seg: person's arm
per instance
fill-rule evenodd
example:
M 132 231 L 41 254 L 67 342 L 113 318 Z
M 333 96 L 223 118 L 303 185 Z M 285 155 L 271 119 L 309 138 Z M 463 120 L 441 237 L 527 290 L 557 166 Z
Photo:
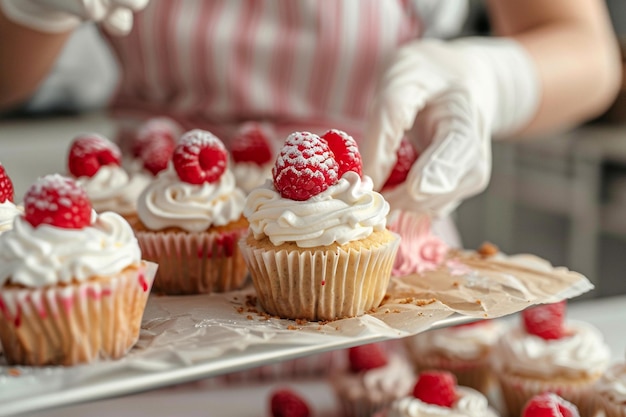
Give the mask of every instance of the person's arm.
M 69 36 L 72 32 L 70 31 L 58 34 L 39 32 L 8 20 L 0 9 L 0 51 L 0 111 L 12 108 L 27 100 L 34 92 L 51 69 Z
M 523 134 L 533 134 L 572 127 L 601 114 L 613 101 L 619 90 L 621 71 L 619 49 L 604 2 L 597 0 L 549 0 L 488 0 L 489 12 L 495 35 L 513 37 L 527 50 L 535 64 L 541 86 L 541 97 L 538 109 L 530 124 L 524 129 Z

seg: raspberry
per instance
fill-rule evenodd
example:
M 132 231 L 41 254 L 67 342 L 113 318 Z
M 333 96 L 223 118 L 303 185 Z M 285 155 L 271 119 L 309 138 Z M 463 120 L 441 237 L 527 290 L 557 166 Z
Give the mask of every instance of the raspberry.
M 451 408 L 457 399 L 456 389 L 457 383 L 456 378 L 452 373 L 445 371 L 423 371 L 419 376 L 413 391 L 414 397 L 425 403 Z
M 351 371 L 356 373 L 373 369 L 385 366 L 388 362 L 385 352 L 377 344 L 369 344 L 348 348 L 348 357 Z
M 450 327 L 453 329 L 459 329 L 471 327 L 478 327 L 485 324 L 489 323 L 489 320 L 477 320 L 475 321 L 474 321 L 457 325 Z
M 140 157 L 144 148 L 152 142 L 156 140 L 156 136 L 161 140 L 165 140 L 175 145 L 178 139 L 183 132 L 182 128 L 178 123 L 171 119 L 166 117 L 156 117 L 148 120 L 139 127 L 136 135 L 131 144 L 131 152 L 134 158 Z
M 81 229 L 91 224 L 92 205 L 85 191 L 74 179 L 65 177 L 58 174 L 52 174 L 38 179 L 27 191 L 24 198 L 25 219 L 34 227 L 45 224 L 68 229 Z
M 138 157 L 143 161 L 143 167 L 155 176 L 160 172 L 166 169 L 170 160 L 171 160 L 176 145 L 164 136 L 154 136 L 152 141 L 146 144 Z
M 273 157 L 272 151 L 269 145 L 269 141 L 271 137 L 271 133 L 268 128 L 257 122 L 249 122 L 242 125 L 232 141 L 231 152 L 234 162 L 238 163 L 243 162 L 247 162 L 254 163 L 261 166 L 271 161 Z
M 338 181 L 338 166 L 327 144 L 317 135 L 307 132 L 293 132 L 286 140 L 273 168 L 274 185 L 282 197 L 298 201 L 304 201 L 322 192 Z
M 575 405 L 565 400 L 553 393 L 544 393 L 531 398 L 526 404 L 522 412 L 522 417 L 580 417 L 578 409 Z
M 14 202 L 14 188 L 12 182 L 1 163 L 0 164 L 0 203 L 3 203 L 7 201 Z
M 566 300 L 560 302 L 551 304 L 546 304 L 529 308 L 522 312 L 523 323 L 527 333 L 540 337 L 546 340 L 560 339 L 565 335 L 564 326 L 566 307 Z
M 325 140 L 333 154 L 338 164 L 338 177 L 341 178 L 346 171 L 353 171 L 361 176 L 362 172 L 362 162 L 360 153 L 356 141 L 349 135 L 341 130 L 331 129 L 322 135 L 321 138 Z
M 214 183 L 218 180 L 226 169 L 227 163 L 227 152 L 222 142 L 210 132 L 198 129 L 194 129 L 184 134 L 175 149 L 172 158 L 175 170 L 182 181 L 192 184 Z
M 75 177 L 91 177 L 97 173 L 101 166 L 110 165 L 114 165 L 119 166 L 121 162 L 121 152 L 118 146 L 106 138 L 97 134 L 91 133 L 77 136 L 73 141 L 70 147 L 68 161 L 69 172 Z
M 276 391 L 271 395 L 270 404 L 272 417 L 308 417 L 310 414 L 310 410 L 306 402 L 297 394 L 289 389 L 280 389 Z
M 405 181 L 413 164 L 418 158 L 419 154 L 410 142 L 405 138 L 403 138 L 396 153 L 397 161 L 382 189 L 390 189 L 400 184 Z

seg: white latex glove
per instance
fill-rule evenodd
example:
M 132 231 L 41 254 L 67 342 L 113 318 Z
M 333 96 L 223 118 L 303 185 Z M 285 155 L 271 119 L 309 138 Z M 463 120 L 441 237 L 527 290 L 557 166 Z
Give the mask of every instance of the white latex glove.
M 489 182 L 491 167 L 491 139 L 513 133 L 531 120 L 538 106 L 540 87 L 535 68 L 525 50 L 515 40 L 500 38 L 468 38 L 451 42 L 432 40 L 416 41 L 400 48 L 379 82 L 377 93 L 360 148 L 363 161 L 364 173 L 372 178 L 376 189 L 381 189 L 396 162 L 396 152 L 405 134 L 421 154 L 412 167 L 405 182 L 384 193 L 392 208 L 426 212 L 436 216 L 445 216 L 455 209 L 461 201 L 484 190 Z
M 102 22 L 106 30 L 115 35 L 121 36 L 126 34 L 131 30 L 133 22 L 133 12 L 143 9 L 147 4 L 149 0 L 0 0 L 0 5 L 7 18 L 15 22 L 36 30 L 49 33 L 59 33 L 73 30 L 84 21 Z

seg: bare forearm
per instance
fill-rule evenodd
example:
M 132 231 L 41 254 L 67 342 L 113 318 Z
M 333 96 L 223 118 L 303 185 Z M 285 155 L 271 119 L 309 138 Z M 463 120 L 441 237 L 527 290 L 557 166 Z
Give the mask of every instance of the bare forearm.
M 0 71 L 0 110 L 5 110 L 19 104 L 29 98 L 50 70 L 63 47 L 71 32 L 60 34 L 49 34 L 35 31 L 9 21 L 0 10 Z
M 523 2 L 516 0 L 490 0 L 490 11 L 497 35 L 511 36 L 517 39 L 531 55 L 537 68 L 542 90 L 541 102 L 537 113 L 530 125 L 523 132 L 527 134 L 535 134 L 572 127 L 601 114 L 613 101 L 618 91 L 621 78 L 619 50 L 603 2 L 592 0 L 579 0 L 572 4 L 570 0 L 527 0 Z

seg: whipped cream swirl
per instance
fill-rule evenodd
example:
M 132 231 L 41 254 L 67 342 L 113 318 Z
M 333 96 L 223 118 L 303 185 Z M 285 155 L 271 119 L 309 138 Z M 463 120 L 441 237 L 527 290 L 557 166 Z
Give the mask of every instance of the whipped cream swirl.
M 199 232 L 207 230 L 210 226 L 222 226 L 240 219 L 245 201 L 245 196 L 242 190 L 236 187 L 233 172 L 226 169 L 219 180 L 213 183 L 205 183 L 197 185 L 182 182 L 176 173 L 172 164 L 166 170 L 159 173 L 156 179 L 143 191 L 138 200 L 138 214 L 141 221 L 146 227 L 152 230 L 159 230 L 171 227 L 176 227 L 189 232 Z
M 68 284 L 74 281 L 83 281 L 98 276 L 114 275 L 131 265 L 139 264 L 141 260 L 141 253 L 132 229 L 126 220 L 116 213 L 106 212 L 99 214 L 92 210 L 92 224 L 82 229 L 66 229 L 48 225 L 33 226 L 21 216 L 15 220 L 13 229 L 0 235 L 0 287 L 6 283 L 18 284 L 30 287 L 43 287 L 63 283 Z
M 402 398 L 393 402 L 387 414 L 387 417 L 440 417 L 444 416 L 449 417 L 496 417 L 497 415 L 488 405 L 487 398 L 479 392 L 470 388 L 464 387 L 457 387 L 457 392 L 458 398 L 451 408 L 426 403 L 418 399 L 411 396 Z
M 618 404 L 626 404 L 626 363 L 618 363 L 609 368 L 595 385 L 595 390 L 601 395 Z
M 608 366 L 610 359 L 610 350 L 599 330 L 588 323 L 577 321 L 570 321 L 567 325 L 567 330 L 571 335 L 555 340 L 545 340 L 537 336 L 528 334 L 521 326 L 517 326 L 501 337 L 498 344 L 499 353 L 497 365 L 500 369 L 504 369 L 517 374 L 535 377 L 549 377 L 556 376 L 577 378 L 578 377 L 588 377 L 601 374 Z
M 234 164 L 232 169 L 235 177 L 237 186 L 243 190 L 247 194 L 251 192 L 255 188 L 262 185 L 266 180 L 272 178 L 272 170 L 273 164 L 267 164 L 260 166 L 258 164 L 251 162 L 240 162 Z
M 0 204 L 0 233 L 10 230 L 13 226 L 14 218 L 22 214 L 23 214 L 23 207 L 16 205 L 12 202 L 8 200 Z
M 471 325 L 463 326 L 455 326 L 424 332 L 409 338 L 407 342 L 411 350 L 418 354 L 430 355 L 434 352 L 447 357 L 463 360 L 472 360 L 480 358 L 486 355 L 497 342 L 504 328 L 502 323 L 491 320 Z
M 151 180 L 148 176 L 139 174 L 130 176 L 125 169 L 119 166 L 111 165 L 101 167 L 93 177 L 81 177 L 77 178 L 77 182 L 85 189 L 92 203 L 93 207 L 97 212 L 112 211 L 125 215 L 135 213 L 138 197 L 145 187 L 149 184 Z
M 331 186 L 323 192 L 304 201 L 296 201 L 284 198 L 276 191 L 271 180 L 251 192 L 247 198 L 244 213 L 250 224 L 250 228 L 255 238 L 260 239 L 267 236 L 274 245 L 280 245 L 286 242 L 294 242 L 300 247 L 305 248 L 330 245 L 335 242 L 340 245 L 353 241 L 366 238 L 376 231 L 384 230 L 386 225 L 386 217 L 389 211 L 389 205 L 381 195 L 373 190 L 373 184 L 370 178 L 366 176 L 361 177 L 355 172 L 347 171 L 337 183 Z

